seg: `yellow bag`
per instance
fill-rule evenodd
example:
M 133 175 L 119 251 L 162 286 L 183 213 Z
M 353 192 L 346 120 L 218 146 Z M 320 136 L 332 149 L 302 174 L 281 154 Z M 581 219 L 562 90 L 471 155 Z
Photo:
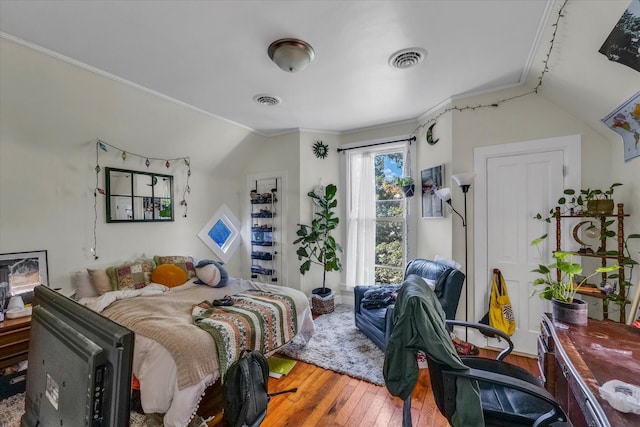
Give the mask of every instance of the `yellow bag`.
M 490 325 L 495 328 L 502 330 L 509 336 L 513 335 L 516 328 L 516 324 L 506 285 L 503 277 L 499 269 L 494 269 L 490 299 L 489 316 Z

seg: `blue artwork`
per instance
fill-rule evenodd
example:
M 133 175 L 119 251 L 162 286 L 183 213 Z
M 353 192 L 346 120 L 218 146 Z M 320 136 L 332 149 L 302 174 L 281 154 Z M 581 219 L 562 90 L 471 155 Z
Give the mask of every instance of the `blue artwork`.
M 215 243 L 221 248 L 222 248 L 227 241 L 230 236 L 232 232 L 220 218 L 211 229 L 208 234 Z

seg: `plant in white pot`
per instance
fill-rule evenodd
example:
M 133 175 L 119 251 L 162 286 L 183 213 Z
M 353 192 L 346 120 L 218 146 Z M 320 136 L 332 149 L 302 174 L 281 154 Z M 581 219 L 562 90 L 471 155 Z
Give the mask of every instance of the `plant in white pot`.
M 540 297 L 552 301 L 552 312 L 554 320 L 561 322 L 583 325 L 587 324 L 587 304 L 583 301 L 575 298 L 576 293 L 591 278 L 598 274 L 612 272 L 617 270 L 621 267 L 617 265 L 596 268 L 594 272 L 587 276 L 582 277 L 583 266 L 573 262 L 573 257 L 578 254 L 574 252 L 557 251 L 552 254 L 555 261 L 549 265 L 540 264 L 533 272 L 542 275 L 533 281 L 534 286 L 543 286 L 542 290 L 534 289 L 531 295 L 539 293 Z M 539 245 L 547 236 L 546 234 L 531 241 L 531 247 L 535 245 L 542 260 L 542 255 Z M 576 282 L 578 275 L 581 279 Z M 558 281 L 558 271 L 560 275 Z
M 298 271 L 303 275 L 310 270 L 312 264 L 322 265 L 323 271 L 322 287 L 312 289 L 312 294 L 324 299 L 332 294 L 332 290 L 326 286 L 326 273 L 332 271 L 342 271 L 342 266 L 339 255 L 343 250 L 330 233 L 339 225 L 339 219 L 334 211 L 337 206 L 336 194 L 337 188 L 334 184 L 326 185 L 324 192 L 310 191 L 307 195 L 312 198 L 317 208 L 311 225 L 300 224 L 296 233 L 298 237 L 293 243 L 299 246 L 297 252 L 298 258 L 302 263 Z M 314 305 L 314 311 L 321 314 L 333 311 L 333 299 L 330 299 L 330 306 L 323 309 L 318 305 L 319 301 L 311 300 Z

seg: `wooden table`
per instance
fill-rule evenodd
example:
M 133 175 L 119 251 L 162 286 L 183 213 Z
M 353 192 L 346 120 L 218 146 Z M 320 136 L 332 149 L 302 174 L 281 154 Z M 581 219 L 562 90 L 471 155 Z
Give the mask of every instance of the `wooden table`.
M 620 323 L 589 319 L 586 326 L 562 324 L 554 324 L 549 314 L 544 314 L 541 326 L 541 335 L 538 343 L 539 355 L 539 365 L 545 388 L 553 394 L 566 412 L 574 426 L 600 426 L 607 427 L 640 426 L 640 415 L 619 412 L 600 396 L 599 387 L 608 381 L 615 379 L 635 385 L 640 387 L 640 330 Z

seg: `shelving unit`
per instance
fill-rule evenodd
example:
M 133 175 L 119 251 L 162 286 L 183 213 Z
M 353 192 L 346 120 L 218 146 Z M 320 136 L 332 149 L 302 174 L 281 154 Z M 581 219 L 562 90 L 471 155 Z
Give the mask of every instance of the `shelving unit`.
M 277 194 L 277 179 L 263 179 L 255 181 L 255 187 L 250 191 L 251 214 L 251 278 L 262 281 L 278 282 L 277 261 L 278 251 L 277 214 L 278 201 Z
M 587 258 L 595 258 L 600 259 L 603 267 L 607 266 L 607 262 L 616 262 L 618 265 L 623 266 L 622 261 L 626 258 L 624 255 L 624 218 L 630 216 L 624 213 L 624 205 L 621 203 L 617 205 L 617 213 L 613 214 L 580 214 L 560 215 L 560 207 L 555 207 L 556 229 L 556 251 L 562 251 L 561 238 L 562 220 L 570 218 L 594 218 L 594 221 L 599 221 L 601 233 L 600 242 L 600 246 L 597 251 L 591 252 L 578 251 L 576 255 Z M 624 266 L 617 271 L 619 275 L 618 280 L 617 298 L 613 298 L 601 291 L 596 284 L 586 284 L 576 292 L 579 294 L 601 299 L 603 300 L 603 319 L 608 320 L 608 306 L 610 302 L 620 302 L 620 322 L 624 323 L 626 316 L 626 305 L 630 303 L 626 295 L 627 290 L 623 284 L 625 281 L 625 275 Z M 612 220 L 617 223 L 617 255 L 607 254 L 607 238 L 602 231 L 606 228 L 606 224 Z M 602 273 L 602 282 L 606 282 L 607 278 L 607 273 Z M 558 280 L 560 280 L 561 272 L 557 270 Z

